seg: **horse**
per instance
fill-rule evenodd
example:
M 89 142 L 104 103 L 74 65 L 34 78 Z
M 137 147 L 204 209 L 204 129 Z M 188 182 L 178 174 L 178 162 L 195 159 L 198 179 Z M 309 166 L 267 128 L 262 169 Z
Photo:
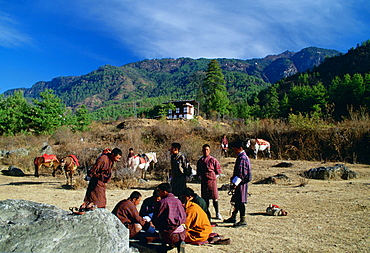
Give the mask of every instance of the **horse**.
M 73 176 L 76 171 L 78 166 L 79 166 L 79 162 L 76 156 L 72 155 L 68 155 L 70 156 L 65 157 L 60 160 L 60 164 L 59 169 L 60 167 L 62 171 L 64 171 L 66 179 L 66 185 L 74 186 L 73 185 Z M 58 168 L 54 169 L 52 174 L 55 178 L 55 173 Z
M 138 168 L 139 169 L 142 171 L 141 179 L 146 179 L 146 173 L 151 163 L 157 163 L 157 159 L 156 154 L 155 152 L 144 153 L 143 157 L 137 156 L 133 156 L 129 158 L 128 163 L 129 167 L 134 174 Z
M 256 160 L 257 158 L 257 154 L 259 151 L 264 152 L 265 152 L 268 158 L 271 158 L 270 147 L 271 147 L 269 142 L 265 140 L 256 138 L 258 139 L 246 139 L 246 148 L 253 150 L 253 156 Z
M 53 167 L 53 171 L 55 171 L 60 164 L 60 162 L 56 156 L 57 155 L 50 155 L 44 154 L 44 155 L 37 157 L 34 159 L 35 171 L 34 175 L 35 177 L 39 177 L 39 171 L 42 166 L 49 168 Z

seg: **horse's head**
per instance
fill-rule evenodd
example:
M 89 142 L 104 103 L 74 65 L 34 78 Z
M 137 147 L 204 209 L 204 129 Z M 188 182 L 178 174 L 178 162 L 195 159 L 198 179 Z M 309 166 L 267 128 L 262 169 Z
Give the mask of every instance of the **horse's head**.
M 65 158 L 61 158 L 59 162 L 61 163 L 59 164 L 61 168 L 62 167 L 63 168 L 66 164 L 66 159 Z
M 251 140 L 252 139 L 248 138 L 246 140 L 246 148 L 250 148 L 251 144 Z

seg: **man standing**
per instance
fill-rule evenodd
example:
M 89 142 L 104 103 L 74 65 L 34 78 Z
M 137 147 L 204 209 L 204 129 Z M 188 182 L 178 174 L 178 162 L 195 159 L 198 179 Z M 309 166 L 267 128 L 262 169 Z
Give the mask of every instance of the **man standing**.
M 221 143 L 221 149 L 222 153 L 226 156 L 224 157 L 227 157 L 228 147 L 228 140 L 225 134 L 222 136 Z
M 142 196 L 137 190 L 131 193 L 129 198 L 121 201 L 116 205 L 112 212 L 113 214 L 117 216 L 120 220 L 129 230 L 129 238 L 134 238 L 142 229 L 146 231 L 150 229 L 150 222 L 145 221 L 138 213 L 137 207 L 140 203 Z
M 171 193 L 172 189 L 170 184 L 166 183 L 163 183 L 158 186 L 158 188 L 161 199 L 158 203 L 155 208 L 153 217 L 152 221 L 156 228 L 159 232 L 163 242 L 168 244 L 172 247 L 177 247 L 178 252 L 185 252 L 185 243 L 184 243 L 186 231 L 183 225 L 186 221 L 186 214 L 183 206 L 180 200 L 174 197 L 174 194 Z
M 222 173 L 219 161 L 215 158 L 210 155 L 211 150 L 209 144 L 204 144 L 202 150 L 203 156 L 198 160 L 197 165 L 197 173 L 201 178 L 201 196 L 206 202 L 209 210 L 209 205 L 210 199 L 212 199 L 215 210 L 216 215 L 216 219 L 221 220 L 223 219 L 219 212 L 218 200 L 217 177 Z
M 93 203 L 99 208 L 106 208 L 106 185 L 111 179 L 112 172 L 112 168 L 115 162 L 119 161 L 122 155 L 122 151 L 118 148 L 114 148 L 110 153 L 103 154 L 99 156 L 95 163 L 89 171 L 87 175 L 90 179 L 89 183 L 84 200 L 85 204 Z
M 186 187 L 186 172 L 188 165 L 188 163 L 185 157 L 181 152 L 180 154 L 181 144 L 179 143 L 172 143 L 171 146 L 170 150 L 171 156 L 171 167 L 170 176 L 171 180 L 170 182 L 172 189 L 173 194 L 179 198 Z
M 233 175 L 231 179 L 231 186 L 236 190 L 233 197 L 235 202 L 235 207 L 231 217 L 223 221 L 230 223 L 234 223 L 234 227 L 247 226 L 246 219 L 246 209 L 245 204 L 247 203 L 248 189 L 248 184 L 252 179 L 251 168 L 250 161 L 244 150 L 242 141 L 234 141 L 231 145 L 234 151 L 237 156 L 236 162 L 234 168 Z M 239 211 L 240 213 L 240 221 L 236 223 L 236 216 Z

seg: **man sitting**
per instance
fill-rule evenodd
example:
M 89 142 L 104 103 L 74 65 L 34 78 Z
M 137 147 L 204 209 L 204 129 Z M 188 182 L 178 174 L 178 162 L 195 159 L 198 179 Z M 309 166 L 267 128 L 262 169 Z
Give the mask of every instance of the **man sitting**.
M 153 231 L 155 230 L 151 227 L 151 223 L 145 220 L 140 216 L 138 212 L 137 207 L 140 203 L 142 196 L 137 190 L 131 193 L 129 198 L 121 201 L 116 205 L 112 212 L 113 214 L 117 216 L 120 220 L 129 230 L 129 238 L 134 238 L 142 229 L 146 231 Z
M 186 232 L 185 242 L 188 243 L 200 242 L 204 242 L 208 240 L 212 231 L 212 227 L 207 215 L 201 207 L 197 204 L 189 200 L 184 200 L 183 204 L 185 208 L 186 214 L 187 215 L 185 224 Z
M 158 230 L 163 241 L 163 246 L 164 248 L 166 243 L 170 245 L 170 247 L 177 247 L 178 252 L 185 252 L 185 245 L 184 241 L 186 232 L 183 225 L 186 220 L 186 214 L 183 206 L 180 200 L 174 197 L 171 185 L 167 183 L 163 183 L 158 186 L 159 194 L 161 199 L 158 203 L 155 208 L 154 213 L 152 220 L 153 223 Z
M 145 199 L 142 204 L 140 210 L 139 215 L 145 219 L 145 220 L 149 221 L 152 219 L 155 207 L 155 206 L 161 198 L 159 195 L 159 192 L 156 188 L 153 192 L 152 196 Z
M 206 203 L 204 199 L 194 192 L 194 190 L 190 188 L 186 188 L 183 192 L 182 196 L 181 196 L 183 204 L 185 202 L 184 200 L 193 202 L 194 203 L 198 204 L 207 215 L 208 219 L 211 220 L 211 216 Z

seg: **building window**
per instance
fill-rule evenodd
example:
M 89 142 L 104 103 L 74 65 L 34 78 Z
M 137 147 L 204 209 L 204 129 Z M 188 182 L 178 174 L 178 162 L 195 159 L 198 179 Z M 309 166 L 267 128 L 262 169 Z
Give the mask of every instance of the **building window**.
M 176 113 L 180 113 L 180 108 L 176 108 Z
M 185 115 L 187 112 L 188 114 L 188 107 L 184 107 L 183 109 L 185 110 L 183 111 Z

